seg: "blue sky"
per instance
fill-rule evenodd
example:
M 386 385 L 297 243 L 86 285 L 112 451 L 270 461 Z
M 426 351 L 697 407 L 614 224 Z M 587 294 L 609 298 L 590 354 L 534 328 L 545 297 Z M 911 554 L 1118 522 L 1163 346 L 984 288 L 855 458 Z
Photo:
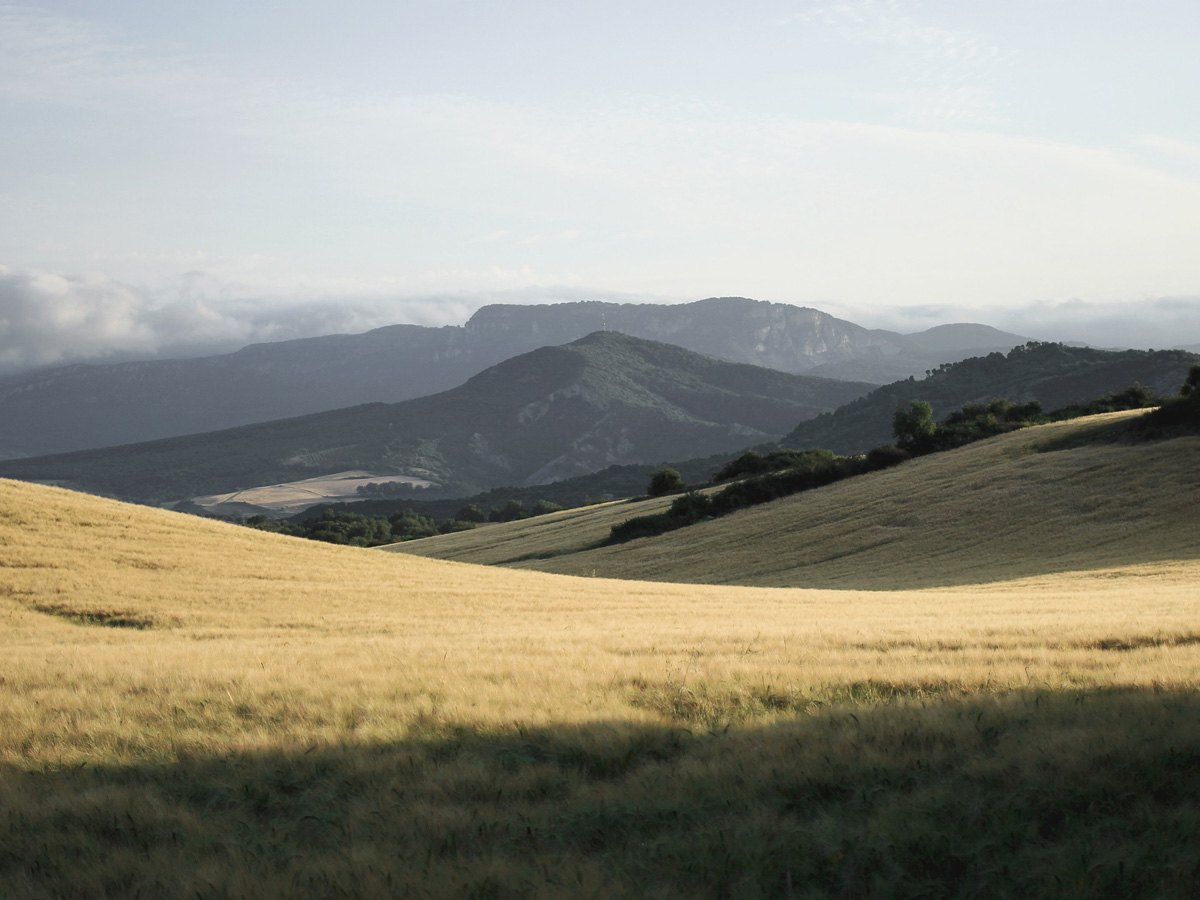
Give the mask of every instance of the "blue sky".
M 180 4 L 110 1 L 0 4 L 0 369 L 99 355 L 200 352 L 249 342 L 404 321 L 458 323 L 483 303 L 605 298 L 670 302 L 731 294 L 816 307 L 867 325 L 913 330 L 946 321 L 978 320 L 1036 337 L 1151 346 L 1200 343 L 1200 53 L 1200 5 L 1193 2 L 909 2 L 611 3 L 321 2 Z

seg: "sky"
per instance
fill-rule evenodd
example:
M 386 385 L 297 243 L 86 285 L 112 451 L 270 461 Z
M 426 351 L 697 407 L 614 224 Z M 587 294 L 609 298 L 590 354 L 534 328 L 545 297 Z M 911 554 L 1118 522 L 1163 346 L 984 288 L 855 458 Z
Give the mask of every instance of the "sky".
M 814 307 L 870 327 L 912 331 L 951 321 L 979 321 L 1038 339 L 1155 347 L 1200 344 L 1200 7 L 1194 0 L 847 0 L 843 2 L 467 2 L 435 0 L 162 3 L 143 0 L 0 2 L 0 372 L 75 360 L 218 352 L 249 343 L 407 322 L 457 325 L 484 303 L 580 300 L 683 302 L 711 296 L 741 296 Z

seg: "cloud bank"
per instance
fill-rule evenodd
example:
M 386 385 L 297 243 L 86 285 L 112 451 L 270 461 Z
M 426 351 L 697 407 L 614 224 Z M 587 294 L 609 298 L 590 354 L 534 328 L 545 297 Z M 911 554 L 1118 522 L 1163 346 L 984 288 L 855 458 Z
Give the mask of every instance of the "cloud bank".
M 962 306 L 934 304 L 878 309 L 862 307 L 838 307 L 827 311 L 863 325 L 908 333 L 920 331 L 937 325 L 956 322 L 979 322 L 1035 340 L 1083 343 L 1102 348 L 1169 349 L 1179 347 L 1200 348 L 1200 295 L 1149 298 L 1123 303 L 1089 301 L 1078 298 L 1062 302 L 1042 302 L 1008 306 Z
M 523 289 L 407 295 L 352 290 L 297 300 L 229 295 L 237 288 L 201 272 L 191 272 L 173 284 L 169 292 L 134 287 L 102 274 L 68 275 L 36 270 L 16 270 L 0 265 L 0 375 L 60 364 L 200 356 L 230 352 L 252 343 L 285 340 L 340 333 L 358 333 L 386 325 L 405 323 L 432 326 L 463 324 L 478 307 L 493 303 L 546 303 L 582 300 L 629 302 L 661 301 L 666 298 L 569 287 L 543 286 Z
M 35 270 L 16 271 L 0 265 L 0 372 L 7 373 L 68 362 L 176 357 L 227 352 L 250 343 L 366 330 L 395 320 L 378 304 L 316 300 L 299 303 L 264 303 L 251 300 L 215 300 L 189 289 L 166 301 L 100 274 L 70 276 Z

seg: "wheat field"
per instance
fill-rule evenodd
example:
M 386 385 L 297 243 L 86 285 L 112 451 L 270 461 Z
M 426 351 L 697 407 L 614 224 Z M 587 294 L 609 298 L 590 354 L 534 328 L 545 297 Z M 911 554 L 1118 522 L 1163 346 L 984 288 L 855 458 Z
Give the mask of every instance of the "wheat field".
M 770 588 L 575 577 L 486 567 L 313 543 L 35 485 L 0 480 L 0 897 L 105 897 L 476 896 L 481 897 L 1192 896 L 1200 870 L 1194 835 L 1200 822 L 1200 630 L 1193 506 L 1160 531 L 1138 512 L 1124 526 L 1158 534 L 1156 551 L 1140 561 L 1120 556 L 1103 540 L 1089 563 L 1068 568 L 1050 546 L 1040 570 L 969 582 L 942 556 L 951 584 L 896 590 Z M 1194 468 L 1158 489 L 1164 510 L 1194 477 Z M 1033 468 L 1052 456 L 1007 448 L 998 452 Z M 958 492 L 970 490 L 971 456 L 966 454 Z M 917 516 L 931 495 L 914 490 Z M 979 553 L 965 532 L 962 553 Z

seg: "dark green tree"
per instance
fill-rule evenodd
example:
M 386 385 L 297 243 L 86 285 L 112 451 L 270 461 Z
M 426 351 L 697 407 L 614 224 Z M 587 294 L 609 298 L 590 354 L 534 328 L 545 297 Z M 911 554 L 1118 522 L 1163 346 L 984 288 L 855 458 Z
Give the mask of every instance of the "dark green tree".
M 1180 395 L 1185 398 L 1200 399 L 1200 365 L 1193 365 L 1190 368 L 1184 384 L 1180 387 Z
M 670 467 L 662 467 L 653 473 L 646 492 L 653 497 L 663 496 L 681 489 L 683 485 L 683 479 L 678 471 Z
M 504 522 L 513 521 L 519 519 L 527 518 L 529 514 L 520 500 L 510 499 L 505 503 L 503 507 L 493 507 L 490 512 L 488 519 L 492 522 Z
M 477 504 L 468 504 L 459 510 L 457 514 L 457 519 L 466 522 L 481 523 L 487 521 L 487 515 Z
M 893 421 L 893 432 L 899 447 L 910 452 L 919 453 L 929 450 L 936 430 L 932 407 L 927 401 L 913 400 L 908 410 L 902 408 L 896 411 Z

